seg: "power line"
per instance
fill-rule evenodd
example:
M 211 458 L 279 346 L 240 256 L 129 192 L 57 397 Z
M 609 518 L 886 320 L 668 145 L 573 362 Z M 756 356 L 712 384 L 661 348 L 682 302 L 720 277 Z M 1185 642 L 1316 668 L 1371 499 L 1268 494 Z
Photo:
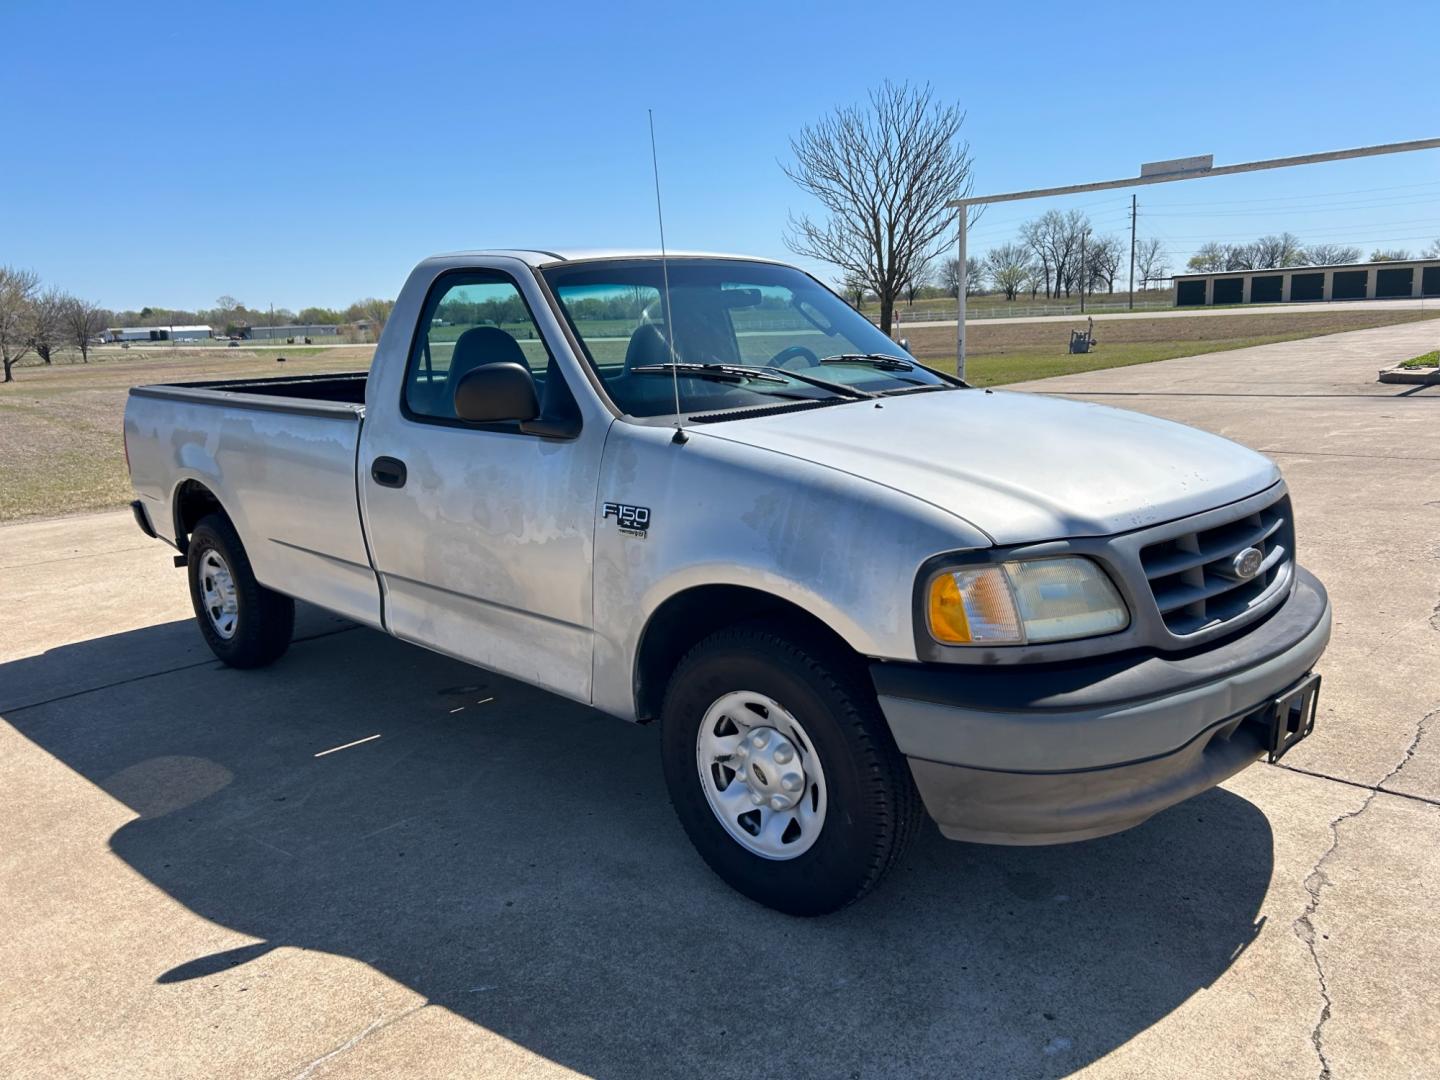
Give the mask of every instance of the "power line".
M 1440 220 L 1427 218 L 1375 223 L 1341 227 L 1316 231 L 1328 236 L 1354 235 L 1363 238 L 1377 231 L 1402 227 L 1434 228 L 1440 234 Z M 1242 233 L 1190 234 L 1176 236 L 1172 235 L 1171 239 L 1178 241 L 1197 241 L 1201 242 L 1254 239 L 1256 235 L 1252 232 Z
M 1385 209 L 1416 205 L 1440 205 L 1440 196 L 1431 195 L 1420 198 L 1409 198 L 1387 202 L 1319 204 L 1308 206 L 1264 209 L 1193 211 L 1162 211 L 1161 217 L 1218 217 L 1241 216 L 1272 216 L 1280 213 L 1291 214 L 1301 214 L 1369 209 Z
M 1297 199 L 1320 198 L 1370 193 L 1380 191 L 1390 191 L 1423 187 L 1440 186 L 1440 180 L 1435 180 L 1402 185 L 1328 192 L 1315 192 L 1290 196 L 1282 196 L 1259 198 L 1224 200 L 1201 200 L 1190 202 L 1163 202 L 1146 204 L 1152 206 L 1213 206 L 1258 203 L 1283 202 L 1290 203 Z

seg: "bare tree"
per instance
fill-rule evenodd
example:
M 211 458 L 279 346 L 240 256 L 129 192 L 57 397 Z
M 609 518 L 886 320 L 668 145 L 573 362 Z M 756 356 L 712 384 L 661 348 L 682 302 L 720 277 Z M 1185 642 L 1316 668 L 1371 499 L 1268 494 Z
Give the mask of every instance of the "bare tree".
M 1217 242 L 1211 241 L 1203 245 L 1191 255 L 1187 262 L 1187 268 L 1191 271 L 1197 273 L 1205 273 L 1216 272 L 1226 269 L 1226 247 Z
M 842 295 L 858 310 L 862 307 L 865 298 L 866 286 L 864 280 L 855 274 L 846 274 L 837 279 L 837 284 Z
M 106 329 L 107 313 L 91 302 L 71 297 L 63 312 L 64 330 L 69 343 L 79 348 L 82 354 L 82 362 L 88 363 L 88 349 L 91 341 Z
M 1087 243 L 1086 256 L 1087 275 L 1093 287 L 1103 282 L 1108 294 L 1114 292 L 1114 281 L 1122 261 L 1122 244 L 1116 236 L 1103 236 Z
M 1304 262 L 1313 265 L 1341 265 L 1361 262 L 1361 251 L 1359 247 L 1327 243 L 1306 246 L 1304 253 Z
M 1154 236 L 1138 241 L 1136 248 L 1136 265 L 1139 275 L 1142 289 L 1148 287 L 1149 283 L 1169 276 L 1168 260 L 1161 241 Z
M 65 340 L 65 310 L 72 298 L 57 288 L 52 286 L 35 296 L 31 308 L 30 333 L 34 350 L 46 366 L 51 364 L 53 351 Z
M 975 256 L 969 256 L 966 260 L 966 273 L 967 295 L 975 295 L 982 292 L 985 274 L 985 268 L 983 260 Z
M 798 255 L 826 262 L 863 279 L 880 301 L 880 330 L 891 333 L 895 300 L 918 267 L 936 255 L 955 217 L 945 202 L 969 194 L 971 178 L 969 146 L 958 138 L 965 116 L 958 107 L 937 102 L 929 85 L 915 88 L 887 80 L 869 94 L 869 105 L 839 108 L 789 141 L 795 164 L 782 167 L 789 178 L 821 203 L 828 215 L 823 221 L 791 216 L 785 243 Z
M 1426 258 L 1440 258 L 1440 239 L 1436 239 L 1423 251 L 1422 256 Z
M 1223 246 L 1224 262 L 1223 269 L 1227 271 L 1239 271 L 1256 269 L 1257 256 L 1253 246 L 1249 244 L 1233 244 Z
M 39 285 L 39 277 L 32 271 L 22 270 L 0 265 L 0 362 L 3 366 L 3 382 L 13 382 L 12 368 L 32 350 L 33 344 L 32 324 L 34 299 Z
M 930 284 L 932 259 L 927 259 L 917 267 L 916 266 L 904 283 L 903 289 L 908 305 L 913 306 L 918 291 Z
M 990 279 L 995 288 L 1003 292 L 1008 301 L 1013 301 L 1021 288 L 1026 284 L 1033 267 L 1033 261 L 1029 249 L 1022 243 L 1009 243 L 991 249 L 986 256 L 985 264 Z
M 1299 238 L 1289 231 L 1260 237 L 1250 247 L 1254 269 L 1270 269 L 1301 265 L 1304 260 L 1304 251 Z
M 1403 249 L 1376 249 L 1370 256 L 1369 262 L 1392 261 L 1405 261 L 1412 258 L 1410 251 Z
M 1023 286 L 1029 293 L 1033 301 L 1042 287 L 1048 287 L 1048 281 L 1047 272 L 1038 260 L 1032 260 L 1028 266 L 1024 281 Z
M 1081 238 L 1090 234 L 1091 226 L 1084 214 L 1075 209 L 1064 214 L 1052 209 L 1039 218 L 1025 223 L 1021 229 L 1021 236 L 1047 272 L 1046 276 L 1053 284 L 1053 295 L 1059 297 L 1062 287 L 1068 297 L 1075 283 Z M 1047 285 L 1047 296 L 1052 294 Z

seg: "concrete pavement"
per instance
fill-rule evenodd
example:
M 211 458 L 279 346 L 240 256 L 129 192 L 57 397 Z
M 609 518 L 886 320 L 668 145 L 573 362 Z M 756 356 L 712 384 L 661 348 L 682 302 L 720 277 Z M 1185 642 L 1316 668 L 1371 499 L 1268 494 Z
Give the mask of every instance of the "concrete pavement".
M 181 571 L 121 513 L 0 527 L 0 1074 L 5 1076 L 304 1077 L 337 1076 L 876 1076 L 1419 1077 L 1439 1074 L 1440 952 L 1429 905 L 1440 871 L 1440 722 L 1440 390 L 1374 385 L 1374 370 L 1433 339 L 1434 328 L 1412 324 L 1047 381 L 1032 387 L 1187 420 L 1267 450 L 1282 464 L 1295 495 L 1301 557 L 1330 587 L 1337 615 L 1317 733 L 1277 767 L 1260 766 L 1126 834 L 1063 848 L 1009 849 L 946 843 L 930 828 L 881 891 L 835 918 L 800 922 L 757 907 L 720 885 L 691 851 L 664 797 L 654 729 L 627 726 L 531 689 L 304 610 L 293 650 L 271 670 L 236 673 L 214 662 L 192 626 Z

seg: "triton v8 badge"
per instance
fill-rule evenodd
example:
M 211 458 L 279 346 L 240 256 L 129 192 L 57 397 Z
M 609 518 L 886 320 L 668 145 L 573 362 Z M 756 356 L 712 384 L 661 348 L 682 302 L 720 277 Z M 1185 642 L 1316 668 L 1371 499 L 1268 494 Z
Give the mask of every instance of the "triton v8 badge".
M 602 510 L 602 520 L 614 517 L 621 532 L 629 535 L 646 538 L 651 520 L 651 512 L 648 507 L 612 502 L 604 502 Z

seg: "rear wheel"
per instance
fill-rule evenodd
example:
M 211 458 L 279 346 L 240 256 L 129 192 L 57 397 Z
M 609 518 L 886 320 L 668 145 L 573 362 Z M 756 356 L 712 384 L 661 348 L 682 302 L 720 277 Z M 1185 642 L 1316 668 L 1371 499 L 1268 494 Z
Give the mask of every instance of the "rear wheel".
M 192 531 L 187 549 L 188 578 L 197 623 L 209 647 L 222 662 L 239 669 L 269 665 L 287 650 L 293 633 L 294 605 L 292 598 L 263 587 L 255 578 L 243 546 L 230 520 L 219 513 L 204 516 Z
M 670 682 L 662 715 L 665 777 L 677 814 L 700 854 L 723 880 L 752 899 L 793 915 L 819 915 L 844 907 L 872 889 L 904 851 L 922 816 L 918 793 L 867 684 L 840 650 L 812 635 L 752 624 L 719 632 L 697 645 L 681 662 Z

